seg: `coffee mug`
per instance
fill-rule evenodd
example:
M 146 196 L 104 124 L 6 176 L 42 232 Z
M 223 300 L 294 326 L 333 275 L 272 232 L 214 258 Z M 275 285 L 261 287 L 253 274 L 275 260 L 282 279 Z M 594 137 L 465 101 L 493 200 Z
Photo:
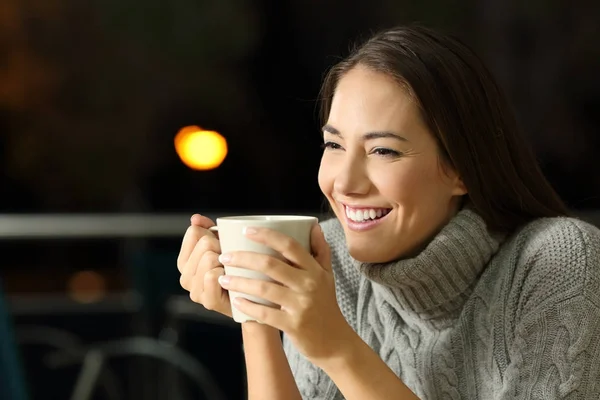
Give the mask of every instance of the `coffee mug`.
M 313 225 L 318 224 L 318 219 L 312 216 L 274 215 L 255 215 L 251 216 L 234 216 L 217 218 L 217 225 L 209 229 L 218 233 L 222 254 L 237 251 L 250 251 L 269 255 L 281 260 L 285 260 L 281 254 L 266 246 L 247 238 L 244 234 L 245 227 L 268 228 L 282 233 L 298 241 L 304 249 L 310 252 L 310 235 Z M 239 323 L 256 320 L 237 310 L 233 304 L 233 299 L 239 296 L 260 304 L 272 307 L 278 307 L 278 305 L 257 297 L 232 291 L 229 291 L 233 320 Z M 253 270 L 224 265 L 226 275 L 236 276 L 267 281 L 274 281 L 264 274 Z

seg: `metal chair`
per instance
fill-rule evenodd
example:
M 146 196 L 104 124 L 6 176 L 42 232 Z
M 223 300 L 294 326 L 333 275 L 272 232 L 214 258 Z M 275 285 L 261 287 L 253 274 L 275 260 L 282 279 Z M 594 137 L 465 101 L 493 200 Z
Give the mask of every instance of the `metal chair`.
M 164 341 L 146 337 L 131 337 L 123 339 L 96 344 L 89 347 L 72 348 L 68 352 L 60 351 L 52 353 L 47 356 L 46 362 L 54 368 L 72 365 L 82 365 L 78 379 L 71 397 L 72 400 L 84 400 L 91 399 L 102 372 L 110 360 L 117 358 L 135 356 L 143 356 L 156 359 L 171 365 L 182 372 L 201 389 L 207 399 L 216 400 L 225 400 L 225 396 L 215 383 L 213 378 L 205 367 L 188 354 Z

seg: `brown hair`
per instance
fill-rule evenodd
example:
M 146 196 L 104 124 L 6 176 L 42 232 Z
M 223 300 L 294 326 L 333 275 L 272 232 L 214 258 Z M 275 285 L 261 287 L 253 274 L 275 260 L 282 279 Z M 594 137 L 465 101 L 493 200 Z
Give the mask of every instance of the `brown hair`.
M 343 75 L 358 64 L 392 77 L 408 89 L 419 105 L 423 118 L 438 143 L 442 160 L 459 174 L 468 190 L 466 198 L 474 209 L 486 222 L 490 228 L 502 231 L 510 231 L 538 217 L 568 216 L 567 208 L 541 172 L 532 150 L 520 131 L 511 107 L 487 68 L 471 49 L 454 37 L 444 35 L 427 28 L 417 26 L 395 28 L 378 33 L 356 49 L 345 59 L 332 67 L 326 76 L 321 91 L 321 117 L 326 123 L 337 83 Z

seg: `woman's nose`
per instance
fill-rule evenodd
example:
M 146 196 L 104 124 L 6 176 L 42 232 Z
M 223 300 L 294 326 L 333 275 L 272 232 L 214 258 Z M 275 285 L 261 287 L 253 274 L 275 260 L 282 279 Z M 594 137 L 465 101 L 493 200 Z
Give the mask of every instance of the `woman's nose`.
M 363 195 L 368 193 L 371 185 L 364 162 L 355 158 L 348 158 L 341 166 L 335 178 L 334 186 L 334 190 L 340 194 L 345 195 Z

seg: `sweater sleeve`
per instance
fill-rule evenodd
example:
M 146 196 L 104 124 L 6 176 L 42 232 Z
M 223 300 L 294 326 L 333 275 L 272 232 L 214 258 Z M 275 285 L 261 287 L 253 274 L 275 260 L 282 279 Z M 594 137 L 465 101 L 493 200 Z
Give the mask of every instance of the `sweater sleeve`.
M 527 400 L 547 400 L 556 399 L 579 400 L 600 399 L 600 231 L 586 224 L 578 222 L 570 222 L 545 234 L 543 242 L 528 260 L 519 289 L 519 304 L 511 333 L 508 339 L 508 364 L 502 380 L 502 389 L 495 396 L 496 400 L 520 399 Z
M 309 361 L 301 354 L 297 350 L 288 339 L 286 335 L 283 335 L 283 343 L 285 352 L 298 388 L 303 400 L 329 400 L 330 398 L 328 394 L 329 386 L 332 382 L 324 372 Z

